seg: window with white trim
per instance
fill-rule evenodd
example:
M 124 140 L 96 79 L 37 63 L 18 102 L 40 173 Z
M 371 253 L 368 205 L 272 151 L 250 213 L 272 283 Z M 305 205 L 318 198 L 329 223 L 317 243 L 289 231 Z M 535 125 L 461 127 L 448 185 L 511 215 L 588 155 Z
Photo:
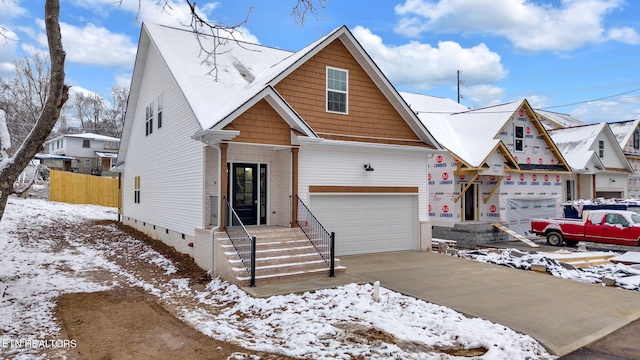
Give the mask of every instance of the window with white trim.
M 87 167 L 92 167 L 92 160 L 90 159 L 85 159 L 84 162 L 84 166 Z
M 153 124 L 154 108 L 154 104 L 152 101 L 146 108 L 145 122 L 146 126 L 145 133 L 146 136 L 150 135 L 153 131 Z
M 158 102 L 157 107 L 157 126 L 159 130 L 162 126 L 163 114 L 163 93 L 161 93 L 158 95 L 157 102 Z
M 134 176 L 134 203 L 140 203 L 140 176 L 136 176 L 135 178 Z
M 514 127 L 514 150 L 517 152 L 524 152 L 524 126 L 520 126 L 516 125 Z
M 638 129 L 636 128 L 633 135 L 633 148 L 636 150 L 640 150 L 640 129 Z
M 327 111 L 331 112 L 347 114 L 348 110 L 348 72 L 345 70 L 335 68 L 327 67 Z
M 604 141 L 600 140 L 599 141 L 599 147 L 598 145 L 599 152 L 599 157 L 602 158 L 604 157 Z

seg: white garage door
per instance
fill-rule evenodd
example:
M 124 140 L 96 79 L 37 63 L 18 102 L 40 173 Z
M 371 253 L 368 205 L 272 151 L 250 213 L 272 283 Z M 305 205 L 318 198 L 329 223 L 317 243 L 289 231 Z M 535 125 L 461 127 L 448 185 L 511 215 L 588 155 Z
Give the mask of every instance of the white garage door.
M 310 203 L 312 212 L 329 232 L 334 231 L 336 235 L 336 255 L 345 255 L 408 250 L 416 250 L 418 221 L 417 202 L 417 196 L 411 195 L 312 195 Z

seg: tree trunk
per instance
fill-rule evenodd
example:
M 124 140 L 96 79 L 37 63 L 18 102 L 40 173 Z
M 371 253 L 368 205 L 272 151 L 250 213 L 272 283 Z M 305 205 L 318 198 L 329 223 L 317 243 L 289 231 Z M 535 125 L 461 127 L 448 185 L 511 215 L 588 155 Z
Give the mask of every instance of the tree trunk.
M 45 24 L 48 42 L 51 65 L 50 81 L 48 95 L 45 105 L 34 127 L 12 157 L 6 159 L 0 163 L 0 220 L 2 219 L 8 198 L 13 192 L 13 184 L 29 162 L 40 150 L 43 144 L 58 120 L 62 107 L 68 98 L 68 86 L 64 84 L 65 79 L 64 64 L 66 55 L 63 48 L 59 20 L 60 5 L 58 0 L 46 0 L 45 7 Z

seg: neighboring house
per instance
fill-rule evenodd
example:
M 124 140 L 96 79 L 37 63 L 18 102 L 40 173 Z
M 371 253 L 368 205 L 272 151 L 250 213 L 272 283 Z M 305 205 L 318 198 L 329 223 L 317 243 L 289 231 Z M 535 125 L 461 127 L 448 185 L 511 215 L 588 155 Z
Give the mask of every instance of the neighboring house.
M 111 172 L 110 169 L 115 166 L 120 142 L 118 138 L 91 133 L 84 133 L 80 134 L 66 134 L 45 142 L 44 146 L 48 156 L 40 156 L 41 161 L 48 167 L 55 170 L 70 171 L 86 174 L 109 176 L 116 176 L 117 172 Z
M 629 198 L 640 199 L 640 119 L 608 123 L 615 135 L 619 145 L 622 149 L 633 170 L 633 174 L 629 174 L 627 185 L 627 193 Z
M 431 111 L 431 106 L 420 106 L 420 100 L 411 101 L 412 108 L 440 144 L 447 149 L 448 153 L 429 158 L 429 214 L 434 226 L 433 237 L 453 236 L 448 229 L 459 228 L 467 224 L 502 222 L 518 233 L 525 234 L 529 229 L 531 216 L 560 216 L 564 179 L 569 180 L 570 169 L 562 155 L 549 136 L 526 100 L 489 107 L 448 113 Z M 479 235 L 478 242 L 492 241 Z M 427 99 L 426 104 L 433 100 Z
M 598 123 L 594 124 L 547 131 L 571 167 L 573 173 L 568 181 L 564 200 L 569 201 L 581 199 L 608 198 L 628 198 L 627 187 L 628 177 L 633 171 L 608 123 Z
M 536 115 L 537 114 L 538 118 L 545 128 L 547 130 L 560 129 L 570 127 L 574 127 L 584 125 L 586 125 L 586 123 L 567 114 L 559 113 L 550 111 L 542 110 L 535 110 Z
M 227 199 L 246 225 L 296 227 L 298 196 L 328 230 L 336 232 L 336 250 L 339 255 L 405 250 L 430 249 L 431 225 L 428 214 L 427 156 L 444 152 L 346 27 L 340 27 L 298 52 L 289 52 L 260 45 L 230 41 L 218 46 L 216 60 L 203 58 L 199 41 L 208 47 L 213 40 L 205 35 L 197 39 L 192 32 L 146 23 L 142 27 L 117 166 L 123 169 L 122 188 L 122 221 L 192 256 L 201 267 L 210 269 L 214 267 L 209 236 L 224 226 L 227 215 L 223 205 Z

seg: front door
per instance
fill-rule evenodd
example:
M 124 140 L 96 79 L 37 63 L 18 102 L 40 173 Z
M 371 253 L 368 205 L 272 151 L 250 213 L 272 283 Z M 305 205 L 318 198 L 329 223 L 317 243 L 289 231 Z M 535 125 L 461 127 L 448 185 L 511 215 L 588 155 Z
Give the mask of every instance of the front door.
M 241 221 L 246 225 L 254 225 L 258 224 L 258 164 L 250 164 L 234 163 L 232 167 L 232 197 L 233 207 Z
M 470 186 L 464 194 L 462 200 L 463 221 L 473 221 L 477 220 L 476 217 L 476 212 L 477 206 L 476 201 L 477 197 L 476 192 L 477 192 L 476 188 L 476 184 L 471 184 Z M 463 190 L 466 184 L 461 184 Z

